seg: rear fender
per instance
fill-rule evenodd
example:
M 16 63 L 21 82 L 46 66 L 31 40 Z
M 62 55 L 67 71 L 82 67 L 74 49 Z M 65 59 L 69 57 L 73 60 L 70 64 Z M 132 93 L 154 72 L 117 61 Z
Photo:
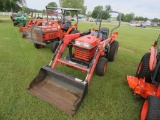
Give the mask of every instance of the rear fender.
M 157 54 L 157 49 L 156 51 L 155 47 L 151 47 L 150 50 L 151 55 L 150 56 L 149 67 L 150 71 L 153 71 L 154 67 L 155 68 L 157 60 L 156 58 Z
M 66 35 L 68 35 L 74 28 L 73 27 L 69 27 L 69 29 L 67 31 Z
M 111 37 L 111 43 L 114 41 L 118 34 L 118 32 L 114 32 L 110 37 Z

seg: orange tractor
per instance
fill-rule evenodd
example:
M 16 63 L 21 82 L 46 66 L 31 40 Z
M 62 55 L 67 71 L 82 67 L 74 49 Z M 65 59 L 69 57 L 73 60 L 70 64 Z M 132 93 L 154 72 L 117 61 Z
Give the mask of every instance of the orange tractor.
M 158 38 L 155 42 L 150 49 L 150 53 L 145 53 L 141 60 L 136 73 L 136 76 L 127 76 L 127 80 L 129 87 L 133 89 L 134 90 L 134 94 L 137 99 L 142 98 L 140 97 L 146 98 L 146 99 L 142 108 L 140 120 L 160 120 L 160 85 L 159 87 L 160 81 L 160 34 Z
M 22 26 L 20 26 L 19 31 L 19 32 L 23 32 L 23 36 L 21 37 L 26 38 L 31 38 L 31 36 L 29 36 L 31 32 L 31 28 L 33 28 L 35 26 L 46 26 L 48 21 L 49 21 L 50 24 L 53 23 L 51 24 L 59 22 L 57 21 L 59 20 L 54 20 L 53 15 L 53 13 L 47 12 L 46 15 L 47 13 L 47 18 L 43 18 L 43 14 L 41 18 L 39 15 L 39 12 L 37 17 L 36 14 L 36 12 L 34 18 L 31 18 L 29 19 L 24 27 Z M 48 16 L 51 16 L 51 18 L 48 18 Z M 56 15 L 57 17 L 57 14 Z
M 43 18 L 45 19 L 38 19 L 30 18 L 27 22 L 25 26 L 24 27 L 22 26 L 19 27 L 19 32 L 23 32 L 24 30 L 28 30 L 32 27 L 30 26 L 42 26 L 42 22 L 44 21 L 47 22 L 47 19 Z
M 55 106 L 65 112 L 71 115 L 74 115 L 87 94 L 88 90 L 88 86 L 90 82 L 92 76 L 94 72 L 100 76 L 104 76 L 107 66 L 107 61 L 114 61 L 118 50 L 119 44 L 115 39 L 119 33 L 117 32 L 112 33 L 114 29 L 118 28 L 120 25 L 120 18 L 118 26 L 113 29 L 109 35 L 109 28 L 101 28 L 102 15 L 109 11 L 101 11 L 99 14 L 100 19 L 99 30 L 92 29 L 82 33 L 77 33 L 73 34 L 65 35 L 63 39 L 59 41 L 59 43 L 50 63 L 46 66 L 44 66 L 40 69 L 39 73 L 33 80 L 28 87 L 28 91 L 34 95 L 47 102 Z M 71 69 L 76 68 L 82 71 L 82 72 L 86 72 L 86 78 L 84 79 L 77 78 L 57 70 L 58 62 L 62 65 L 71 66 Z M 64 53 L 65 49 L 68 49 L 68 53 L 65 55 Z M 115 11 L 110 11 L 110 13 L 119 13 Z
M 62 16 L 61 20 L 55 21 L 49 21 L 48 16 L 47 17 L 47 25 L 45 26 L 34 26 L 31 31 L 28 39 L 29 41 L 34 42 L 34 44 L 35 48 L 39 49 L 42 48 L 48 44 L 51 44 L 51 49 L 53 53 L 54 53 L 58 45 L 60 39 L 61 39 L 66 35 L 80 32 L 77 30 L 78 26 L 78 16 L 77 12 L 81 10 L 80 9 L 68 8 L 62 8 L 50 7 L 46 7 L 47 11 L 54 13 L 57 13 L 54 11 L 59 10 L 61 10 L 61 14 Z M 72 25 L 71 21 L 66 21 L 66 14 L 68 11 L 72 12 L 76 12 L 75 13 L 77 17 L 77 22 L 74 24 L 76 25 Z

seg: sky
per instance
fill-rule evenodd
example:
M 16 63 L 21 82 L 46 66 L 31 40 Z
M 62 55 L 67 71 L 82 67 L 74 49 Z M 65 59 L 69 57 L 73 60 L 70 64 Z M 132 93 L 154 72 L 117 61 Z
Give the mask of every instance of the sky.
M 134 15 L 136 16 L 140 16 L 150 18 L 148 19 L 159 18 L 160 20 L 160 0 L 85 0 L 85 1 L 84 5 L 87 6 L 87 11 L 93 11 L 96 6 L 100 5 L 104 7 L 106 5 L 111 5 L 112 10 L 117 11 L 121 13 L 127 14 L 132 13 L 136 14 Z M 59 0 L 26 0 L 26 4 L 28 8 L 31 8 L 39 10 L 45 9 L 45 7 L 48 3 L 52 2 L 56 2 L 59 7 Z

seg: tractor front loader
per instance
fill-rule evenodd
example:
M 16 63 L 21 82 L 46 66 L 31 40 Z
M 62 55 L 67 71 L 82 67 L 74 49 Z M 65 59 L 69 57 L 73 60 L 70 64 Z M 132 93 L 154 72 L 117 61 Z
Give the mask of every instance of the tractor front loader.
M 94 72 L 100 76 L 104 76 L 107 66 L 107 61 L 114 61 L 117 53 L 119 44 L 115 39 L 119 33 L 117 32 L 112 33 L 114 29 L 118 28 L 120 25 L 120 18 L 118 26 L 113 29 L 109 36 L 109 28 L 101 28 L 102 14 L 109 11 L 101 11 L 99 14 L 100 19 L 99 30 L 92 29 L 82 33 L 77 33 L 73 34 L 65 35 L 63 39 L 59 41 L 58 46 L 50 63 L 48 66 L 43 66 L 40 70 L 38 75 L 34 79 L 29 86 L 28 89 L 29 92 L 43 100 L 55 106 L 65 112 L 71 115 L 74 115 L 87 94 L 89 84 L 92 76 Z M 87 74 L 84 80 L 67 74 L 60 71 L 55 68 L 59 62 L 62 65 L 71 66 L 72 69 L 76 68 Z M 66 57 L 62 57 L 65 49 L 69 49 Z M 113 11 L 109 12 L 116 13 L 120 13 Z

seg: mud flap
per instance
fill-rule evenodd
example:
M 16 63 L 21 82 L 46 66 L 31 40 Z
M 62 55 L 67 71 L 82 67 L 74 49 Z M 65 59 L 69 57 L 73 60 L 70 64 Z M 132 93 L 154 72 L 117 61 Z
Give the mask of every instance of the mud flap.
M 47 66 L 43 66 L 40 70 L 39 73 L 31 83 L 28 88 L 28 91 L 39 98 L 55 106 L 68 114 L 73 115 L 74 115 L 85 97 L 88 91 L 88 84 L 85 82 L 78 80 L 72 76 L 66 74 L 51 68 Z

